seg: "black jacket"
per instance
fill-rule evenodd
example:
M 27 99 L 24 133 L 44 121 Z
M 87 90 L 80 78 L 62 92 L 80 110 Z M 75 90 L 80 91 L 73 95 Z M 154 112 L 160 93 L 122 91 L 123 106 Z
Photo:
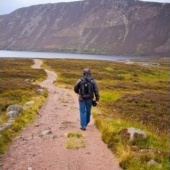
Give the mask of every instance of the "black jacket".
M 99 95 L 99 91 L 96 81 L 90 76 L 83 76 L 82 78 L 78 79 L 74 87 L 74 89 L 75 93 L 79 94 L 79 100 L 84 100 L 81 96 L 79 92 L 80 90 L 80 83 L 84 77 L 85 78 L 86 78 L 93 81 L 93 94 L 92 98 L 90 98 L 90 100 L 94 100 L 93 99 L 95 96 L 95 100 L 98 101 L 99 101 L 100 96 Z

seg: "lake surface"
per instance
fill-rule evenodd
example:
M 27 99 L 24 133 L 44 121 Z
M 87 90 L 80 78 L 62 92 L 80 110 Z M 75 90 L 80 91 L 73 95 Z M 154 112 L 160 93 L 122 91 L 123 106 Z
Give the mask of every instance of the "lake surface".
M 80 54 L 76 54 L 64 53 L 60 53 L 42 52 L 36 52 L 18 51 L 8 51 L 0 50 L 0 58 L 4 57 L 7 58 L 39 58 L 53 59 L 51 58 L 58 59 L 87 59 L 98 60 L 115 61 L 122 61 L 131 59 L 135 59 L 135 57 L 124 56 L 120 56 L 102 55 L 98 55 Z

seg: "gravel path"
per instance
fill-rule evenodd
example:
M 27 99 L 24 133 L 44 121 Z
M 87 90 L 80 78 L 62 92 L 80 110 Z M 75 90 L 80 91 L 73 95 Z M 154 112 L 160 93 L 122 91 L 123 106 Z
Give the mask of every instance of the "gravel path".
M 74 92 L 69 90 L 60 88 L 53 85 L 53 81 L 57 78 L 55 73 L 51 71 L 46 70 L 48 75 L 47 79 L 39 84 L 43 87 L 47 88 L 49 92 L 49 96 L 43 106 L 39 112 L 39 117 L 35 121 L 35 122 L 24 128 L 20 136 L 16 138 L 12 145 L 6 153 L 3 158 L 3 164 L 2 169 L 5 170 L 121 170 L 115 157 L 103 142 L 99 133 L 95 127 L 92 120 L 86 131 L 80 131 L 79 126 L 79 114 L 77 96 Z M 83 134 L 86 145 L 84 148 L 74 149 L 66 149 L 65 145 L 67 140 L 66 134 L 70 132 L 80 132 Z M 35 63 L 33 68 L 39 69 L 42 61 L 38 59 L 34 59 Z M 42 135 L 42 132 L 47 132 L 47 130 L 51 134 Z

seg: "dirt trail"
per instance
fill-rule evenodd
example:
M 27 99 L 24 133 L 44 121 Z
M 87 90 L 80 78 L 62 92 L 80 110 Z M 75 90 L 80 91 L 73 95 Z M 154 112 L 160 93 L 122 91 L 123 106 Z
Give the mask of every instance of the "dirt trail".
M 49 92 L 48 98 L 39 112 L 40 116 L 36 120 L 34 123 L 23 129 L 21 136 L 17 137 L 13 144 L 6 153 L 3 158 L 3 164 L 2 169 L 5 170 L 72 170 L 120 170 L 117 160 L 101 139 L 100 135 L 94 125 L 92 120 L 86 131 L 81 131 L 85 139 L 86 143 L 86 147 L 73 150 L 71 149 L 66 149 L 65 144 L 67 139 L 65 135 L 69 132 L 75 132 L 80 131 L 79 126 L 79 114 L 77 96 L 74 92 L 69 90 L 60 88 L 53 85 L 53 82 L 57 77 L 55 73 L 51 71 L 46 70 L 48 75 L 47 79 L 39 84 L 43 87 L 47 88 Z M 35 64 L 32 68 L 40 68 L 42 61 L 35 58 Z M 52 133 L 47 135 L 41 136 L 40 134 L 45 130 L 51 130 Z M 66 122 L 70 122 L 67 125 Z

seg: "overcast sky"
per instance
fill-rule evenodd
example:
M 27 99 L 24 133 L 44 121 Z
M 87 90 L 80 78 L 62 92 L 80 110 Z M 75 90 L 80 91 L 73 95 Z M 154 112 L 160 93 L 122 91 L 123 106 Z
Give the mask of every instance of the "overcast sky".
M 78 1 L 82 1 L 80 0 L 0 0 L 0 15 L 5 14 L 6 14 L 10 13 L 19 8 L 26 7 L 33 5 L 39 4 L 54 3 L 65 2 Z
M 64 2 L 79 1 L 81 0 L 0 0 L 0 15 L 7 14 L 8 14 L 19 8 L 25 7 L 38 4 L 53 3 Z M 165 2 L 170 3 L 170 0 L 142 0 L 145 1 L 161 2 Z

